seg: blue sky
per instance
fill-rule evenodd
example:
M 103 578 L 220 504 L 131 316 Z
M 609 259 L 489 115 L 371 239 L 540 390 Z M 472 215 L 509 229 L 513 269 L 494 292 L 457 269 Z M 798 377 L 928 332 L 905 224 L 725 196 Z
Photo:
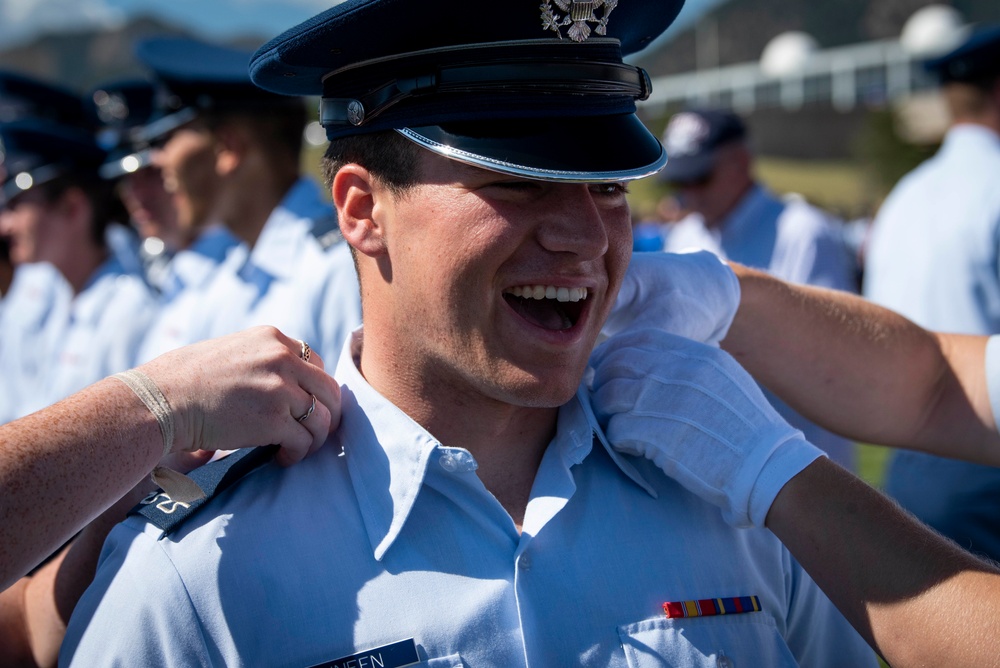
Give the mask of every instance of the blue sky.
M 225 38 L 249 34 L 270 38 L 335 4 L 329 0 L 0 0 L 0 50 L 30 38 L 42 31 L 76 29 L 91 26 L 114 26 L 137 14 L 153 14 L 190 28 L 209 38 Z M 676 27 L 683 27 L 709 7 L 724 0 L 688 0 Z M 653 0 L 619 0 L 623 2 L 648 2 Z M 470 2 L 470 11 L 475 12 L 475 8 Z

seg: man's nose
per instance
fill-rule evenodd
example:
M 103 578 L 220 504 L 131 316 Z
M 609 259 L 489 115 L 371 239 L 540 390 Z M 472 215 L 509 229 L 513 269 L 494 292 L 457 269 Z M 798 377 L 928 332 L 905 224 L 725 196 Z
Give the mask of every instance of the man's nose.
M 603 256 L 608 251 L 609 243 L 605 214 L 594 200 L 594 196 L 587 184 L 566 184 L 555 186 L 552 190 L 544 219 L 537 231 L 537 237 L 541 245 L 549 251 L 558 252 L 569 252 L 588 260 Z

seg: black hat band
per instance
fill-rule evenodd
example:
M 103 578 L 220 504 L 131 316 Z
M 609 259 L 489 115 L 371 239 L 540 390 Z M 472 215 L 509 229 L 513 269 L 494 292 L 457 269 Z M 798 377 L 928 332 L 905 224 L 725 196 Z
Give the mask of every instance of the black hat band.
M 479 63 L 438 68 L 437 72 L 396 79 L 365 95 L 354 98 L 322 98 L 320 109 L 320 122 L 325 127 L 343 125 L 361 126 L 399 102 L 414 96 L 445 94 L 501 93 L 520 96 L 549 94 L 618 96 L 638 100 L 646 100 L 652 90 L 648 74 L 640 68 L 624 64 L 572 60 L 560 61 L 545 60 L 498 63 Z

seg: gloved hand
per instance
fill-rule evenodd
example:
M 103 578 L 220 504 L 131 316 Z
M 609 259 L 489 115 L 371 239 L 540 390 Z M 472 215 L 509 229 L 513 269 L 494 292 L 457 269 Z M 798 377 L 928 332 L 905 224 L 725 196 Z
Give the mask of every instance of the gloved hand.
M 640 329 L 621 333 L 597 347 L 590 360 L 594 370 L 591 399 L 592 407 L 611 445 L 618 451 L 649 458 L 670 477 L 701 498 L 721 508 L 725 521 L 736 527 L 763 526 L 769 508 L 784 484 L 824 452 L 809 443 L 776 413 L 748 373 L 726 352 L 654 329 Z
M 601 333 L 602 340 L 627 329 L 656 328 L 708 344 L 717 346 L 727 333 L 740 302 L 739 283 L 732 271 L 712 253 L 702 251 L 691 253 L 638 252 L 633 255 L 615 305 Z

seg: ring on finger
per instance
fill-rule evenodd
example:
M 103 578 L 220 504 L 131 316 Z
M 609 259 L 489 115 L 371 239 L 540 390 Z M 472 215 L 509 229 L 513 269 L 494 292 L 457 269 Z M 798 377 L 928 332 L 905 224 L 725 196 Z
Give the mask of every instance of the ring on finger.
M 307 344 L 304 340 L 300 340 L 300 357 L 304 362 L 309 362 L 311 355 L 311 349 L 308 343 Z
M 312 399 L 311 404 L 309 408 L 306 413 L 295 419 L 301 423 L 305 421 L 312 415 L 315 410 L 316 406 L 316 399 L 315 395 L 311 395 Z

